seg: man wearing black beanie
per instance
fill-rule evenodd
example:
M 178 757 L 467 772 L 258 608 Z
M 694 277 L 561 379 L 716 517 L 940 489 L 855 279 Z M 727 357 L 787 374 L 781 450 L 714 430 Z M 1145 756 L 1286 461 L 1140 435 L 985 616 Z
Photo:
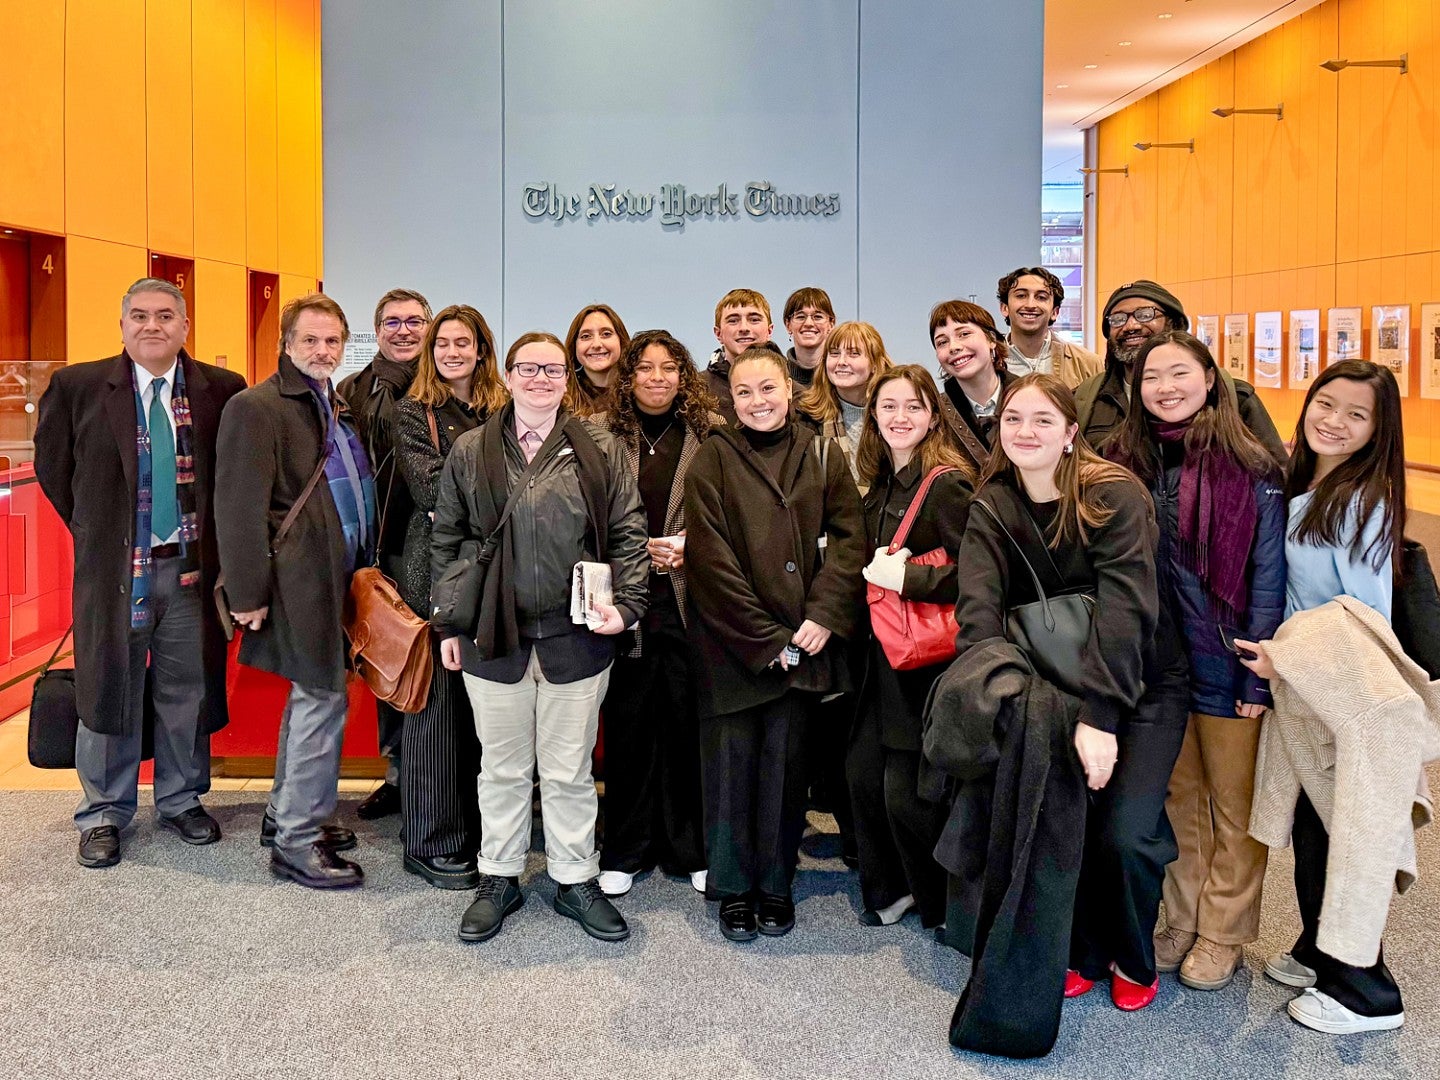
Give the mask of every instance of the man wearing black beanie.
M 1118 286 L 1105 305 L 1101 326 L 1106 339 L 1105 371 L 1081 383 L 1076 392 L 1081 430 L 1093 447 L 1100 448 L 1122 424 L 1128 412 L 1133 362 L 1144 344 L 1153 335 L 1170 329 L 1189 331 L 1189 320 L 1179 299 L 1161 284 L 1144 278 Z M 1283 468 L 1289 457 L 1272 421 L 1252 385 L 1218 369 L 1226 391 L 1234 394 L 1241 419 Z

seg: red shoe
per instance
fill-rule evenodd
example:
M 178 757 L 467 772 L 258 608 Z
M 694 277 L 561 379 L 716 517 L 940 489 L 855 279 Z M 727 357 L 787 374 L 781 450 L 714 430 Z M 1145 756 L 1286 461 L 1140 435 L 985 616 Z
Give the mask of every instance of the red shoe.
M 1137 1011 L 1146 1007 L 1155 999 L 1158 989 L 1158 975 L 1153 983 L 1148 986 L 1143 986 L 1123 978 L 1115 974 L 1111 980 L 1111 996 L 1113 1004 L 1119 1009 L 1129 1012 Z
M 1077 971 L 1073 970 L 1067 970 L 1064 987 L 1064 998 L 1069 999 L 1081 996 L 1093 989 L 1096 984 L 1095 981 L 1086 978 Z

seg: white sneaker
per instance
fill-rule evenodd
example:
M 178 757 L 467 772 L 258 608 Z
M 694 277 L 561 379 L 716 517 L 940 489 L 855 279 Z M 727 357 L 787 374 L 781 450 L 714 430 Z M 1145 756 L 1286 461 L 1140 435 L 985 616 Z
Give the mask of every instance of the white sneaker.
M 598 878 L 599 887 L 604 895 L 613 897 L 626 895 L 632 887 L 635 875 L 620 871 L 602 871 Z
M 915 906 L 915 901 L 912 895 L 907 894 L 884 908 L 880 909 L 876 912 L 881 925 L 888 926 L 898 923 L 908 911 Z
M 708 872 L 707 868 L 690 873 L 689 878 L 693 889 L 703 895 L 707 889 Z
M 1356 1014 L 1328 995 L 1313 988 L 1306 988 L 1303 993 L 1288 1004 L 1288 1012 L 1295 1021 L 1312 1029 L 1331 1034 L 1346 1034 L 1400 1028 L 1404 1022 L 1404 1013 L 1372 1017 Z
M 1291 987 L 1302 988 L 1314 987 L 1316 980 L 1316 972 L 1294 958 L 1293 954 L 1287 952 L 1273 955 L 1267 961 L 1265 968 L 1266 975 L 1278 982 Z

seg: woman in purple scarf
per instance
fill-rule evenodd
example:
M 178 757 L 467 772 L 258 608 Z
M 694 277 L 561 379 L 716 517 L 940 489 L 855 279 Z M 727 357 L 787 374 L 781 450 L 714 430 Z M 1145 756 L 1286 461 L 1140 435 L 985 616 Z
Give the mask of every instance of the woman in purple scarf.
M 1169 604 L 1185 639 L 1190 662 L 1190 718 L 1165 807 L 1177 838 L 1180 857 L 1167 868 L 1163 892 L 1167 926 L 1155 934 L 1156 970 L 1176 971 L 1182 984 L 1198 990 L 1219 990 L 1232 979 L 1246 944 L 1257 939 L 1267 850 L 1247 834 L 1261 715 L 1271 702 L 1268 684 L 1241 665 L 1233 639 L 1265 640 L 1284 617 L 1286 502 L 1275 462 L 1241 420 L 1232 384 L 1221 375 L 1207 346 L 1188 333 L 1168 330 L 1149 339 L 1136 358 L 1130 390 L 1133 407 L 1106 455 L 1134 470 L 1151 490 L 1162 535 L 1156 561 L 1162 603 Z

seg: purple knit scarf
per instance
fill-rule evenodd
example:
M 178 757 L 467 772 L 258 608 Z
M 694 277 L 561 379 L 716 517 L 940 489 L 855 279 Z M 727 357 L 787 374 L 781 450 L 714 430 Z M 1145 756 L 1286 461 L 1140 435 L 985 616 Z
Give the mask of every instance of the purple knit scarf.
M 1253 477 L 1229 454 L 1215 447 L 1203 452 L 1186 452 L 1181 469 L 1179 493 L 1179 536 L 1176 553 L 1179 562 L 1198 576 L 1221 617 L 1235 622 L 1248 611 L 1248 564 L 1258 520 Z M 1150 428 L 1161 442 L 1174 443 L 1184 439 L 1191 420 L 1170 423 L 1151 421 Z

